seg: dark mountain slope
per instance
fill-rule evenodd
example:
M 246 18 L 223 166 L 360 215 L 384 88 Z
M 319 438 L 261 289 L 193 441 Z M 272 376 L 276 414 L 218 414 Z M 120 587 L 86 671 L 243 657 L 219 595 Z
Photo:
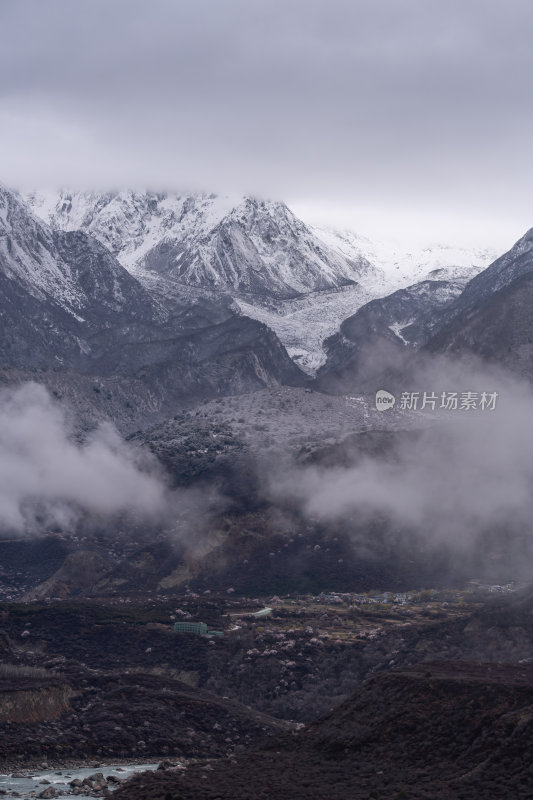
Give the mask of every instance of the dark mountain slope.
M 443 321 L 449 321 L 460 313 L 496 292 L 504 288 L 522 276 L 533 271 L 533 227 L 506 253 L 496 260 L 486 269 L 473 278 L 466 286 L 463 292 L 457 300 L 442 316 L 441 326 Z
M 427 664 L 407 671 L 385 673 L 369 681 L 360 692 L 301 733 L 281 736 L 261 749 L 218 762 L 210 773 L 194 766 L 181 773 L 145 773 L 117 791 L 116 799 L 141 800 L 178 796 L 184 800 L 260 800 L 312 800 L 316 798 L 366 800 L 456 800 L 460 798 L 482 800 L 510 797 L 526 800 L 533 793 L 533 773 L 528 756 L 533 738 L 533 668 L 451 662 Z
M 450 306 L 461 291 L 464 284 L 460 280 L 455 282 L 432 280 L 422 282 L 396 292 L 386 297 L 369 302 L 341 324 L 339 332 L 325 341 L 327 361 L 320 369 L 317 376 L 318 385 L 327 391 L 355 391 L 374 386 L 380 375 L 388 366 L 396 366 L 415 349 L 425 343 L 432 333 L 436 317 L 441 310 Z
M 427 343 L 425 350 L 430 353 L 442 353 L 454 355 L 473 353 L 487 361 L 499 364 L 529 379 L 533 378 L 533 316 L 531 312 L 533 305 L 533 273 L 526 273 L 501 289 L 485 296 L 460 312 Z

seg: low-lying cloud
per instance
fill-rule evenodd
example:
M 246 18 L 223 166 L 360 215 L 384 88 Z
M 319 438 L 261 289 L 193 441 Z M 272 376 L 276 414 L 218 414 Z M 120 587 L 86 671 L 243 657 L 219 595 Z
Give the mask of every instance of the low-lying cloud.
M 498 391 L 496 409 L 449 410 L 406 411 L 392 426 L 405 431 L 396 438 L 393 448 L 366 456 L 360 445 L 354 443 L 353 458 L 348 466 L 309 466 L 284 475 L 274 487 L 274 496 L 294 500 L 306 514 L 325 523 L 353 519 L 358 536 L 370 529 L 364 524 L 378 518 L 388 523 L 391 534 L 409 532 L 429 544 L 449 544 L 458 552 L 471 550 L 490 540 L 502 546 L 509 539 L 531 545 L 533 541 L 533 392 L 529 384 L 483 367 L 450 363 L 439 359 L 415 376 L 411 389 L 439 394 L 452 391 L 480 393 Z M 394 411 L 377 414 L 383 429 L 391 427 Z
M 146 454 L 124 442 L 110 424 L 102 424 L 81 443 L 76 442 L 64 408 L 49 395 L 45 388 L 35 383 L 29 383 L 0 391 L 0 524 L 5 531 L 26 532 L 54 524 L 69 525 L 82 511 L 106 516 L 125 512 L 157 519 L 168 508 L 168 492 L 155 464 Z

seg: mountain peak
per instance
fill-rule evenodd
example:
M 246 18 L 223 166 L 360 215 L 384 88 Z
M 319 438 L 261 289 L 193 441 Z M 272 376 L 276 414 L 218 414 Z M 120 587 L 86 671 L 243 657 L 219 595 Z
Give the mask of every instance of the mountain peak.
M 369 263 L 361 256 L 354 263 L 319 239 L 283 202 L 249 196 L 239 197 L 203 193 L 187 195 L 126 191 L 104 194 L 63 192 L 54 199 L 34 193 L 28 196 L 28 203 L 55 228 L 63 230 L 83 229 L 104 244 L 128 270 L 141 279 L 156 275 L 180 284 L 261 297 L 293 297 L 310 292 L 354 284 L 359 276 L 359 267 L 370 268 Z

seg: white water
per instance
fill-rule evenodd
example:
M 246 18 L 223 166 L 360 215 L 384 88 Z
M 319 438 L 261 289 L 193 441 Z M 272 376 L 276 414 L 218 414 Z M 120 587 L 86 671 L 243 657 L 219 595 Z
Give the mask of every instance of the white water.
M 8 792 L 4 795 L 0 795 L 3 800 L 14 800 L 17 796 L 12 793 L 17 791 L 20 798 L 37 797 L 40 792 L 47 788 L 48 784 L 39 783 L 46 779 L 57 791 L 56 799 L 70 797 L 72 789 L 68 784 L 76 778 L 83 779 L 101 771 L 106 779 L 110 774 L 123 780 L 134 773 L 156 769 L 159 764 L 134 764 L 132 765 L 115 765 L 74 769 L 63 769 L 39 771 L 30 771 L 21 769 L 20 773 L 26 776 L 22 778 L 13 778 L 6 774 L 0 774 L 0 789 Z M 91 800 L 91 796 L 78 794 L 74 796 L 79 800 Z M 112 790 L 120 785 L 111 783 L 108 788 Z

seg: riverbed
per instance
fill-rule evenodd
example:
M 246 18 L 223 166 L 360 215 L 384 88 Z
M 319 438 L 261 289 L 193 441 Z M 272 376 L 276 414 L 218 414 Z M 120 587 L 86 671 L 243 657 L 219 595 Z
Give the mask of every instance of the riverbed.
M 24 776 L 15 778 L 8 774 L 0 774 L 0 800 L 15 800 L 15 798 L 35 798 L 51 784 L 56 791 L 55 800 L 72 796 L 72 789 L 68 784 L 76 778 L 82 780 L 100 771 L 106 777 L 113 776 L 122 781 L 136 772 L 157 769 L 158 763 L 154 764 L 136 764 L 122 765 L 118 764 L 105 766 L 68 769 L 28 770 L 21 769 L 20 774 Z M 77 800 L 94 800 L 94 795 L 76 794 Z M 108 787 L 111 791 L 121 784 L 110 783 Z

